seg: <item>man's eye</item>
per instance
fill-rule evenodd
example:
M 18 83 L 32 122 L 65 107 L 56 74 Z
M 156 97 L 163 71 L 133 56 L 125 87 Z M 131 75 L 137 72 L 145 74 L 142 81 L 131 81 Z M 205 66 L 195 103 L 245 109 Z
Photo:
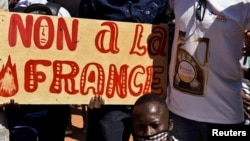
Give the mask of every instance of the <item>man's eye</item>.
M 138 127 L 141 129 L 146 129 L 148 127 L 144 125 L 142 125 Z
M 138 125 L 133 128 L 136 130 L 142 130 L 146 128 L 144 125 Z
M 155 129 L 159 128 L 160 124 L 151 124 L 151 127 Z

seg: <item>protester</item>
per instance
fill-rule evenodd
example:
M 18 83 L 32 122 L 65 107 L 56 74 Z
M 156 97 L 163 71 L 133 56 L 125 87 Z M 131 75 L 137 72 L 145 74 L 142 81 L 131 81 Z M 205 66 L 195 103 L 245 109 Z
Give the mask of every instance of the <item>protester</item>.
M 13 100 L 11 100 L 9 104 L 5 104 L 5 110 L 7 118 L 8 125 L 10 133 L 10 137 L 11 141 L 29 141 L 34 139 L 41 141 L 64 141 L 66 128 L 71 116 L 70 105 L 45 105 L 47 104 L 38 105 L 24 104 L 20 105 Z M 51 5 L 46 5 L 48 4 L 47 0 L 23 0 L 15 1 L 13 0 L 11 5 L 13 8 L 9 11 L 22 12 L 22 9 L 30 6 L 34 4 L 40 4 L 48 7 L 52 12 L 53 10 L 58 11 L 55 13 L 51 12 L 51 15 L 57 16 L 70 17 L 69 12 L 64 8 L 56 4 L 52 4 L 56 7 L 50 7 Z M 38 10 L 39 12 L 39 9 L 34 9 L 35 11 Z M 52 10 L 51 8 L 56 8 Z M 42 34 L 47 34 L 46 32 Z M 17 105 L 19 106 L 12 106 Z
M 44 4 L 44 5 L 48 4 L 48 3 L 52 5 L 53 4 L 52 8 L 53 6 L 54 8 L 54 5 L 58 6 L 60 8 L 53 10 L 52 9 L 52 13 L 53 11 L 57 11 L 56 15 L 62 17 L 71 17 L 70 12 L 69 14 L 68 10 L 56 3 L 49 2 L 46 0 L 20 0 L 13 2 L 15 4 L 12 4 L 12 6 L 13 8 L 10 9 L 11 11 L 20 12 L 22 11 L 16 11 L 19 10 L 20 7 L 27 7 L 33 4 Z
M 80 18 L 85 18 L 105 20 L 121 21 L 126 22 L 149 23 L 167 23 L 166 8 L 166 0 L 151 1 L 153 0 L 121 0 L 117 1 L 105 0 L 81 0 L 78 14 Z M 99 99 L 101 103 L 99 103 L 100 106 L 95 106 L 95 103 L 92 110 L 91 107 L 88 111 L 88 124 L 86 137 L 86 141 L 128 141 L 131 133 L 131 119 L 130 115 L 131 111 L 131 105 L 104 105 L 101 99 L 97 96 L 91 100 L 95 100 L 94 101 Z M 99 109 L 95 108 L 99 107 Z
M 130 115 L 131 105 L 104 105 L 104 102 L 101 96 L 94 96 L 91 100 L 89 105 L 87 117 L 86 137 L 86 141 L 94 141 L 92 140 L 99 141 L 128 141 L 130 137 L 131 132 L 131 128 Z
M 7 122 L 5 113 L 4 108 L 2 104 L 0 104 L 0 141 L 9 141 L 9 132 Z M 1 8 L 5 9 L 8 9 L 8 0 L 0 0 L 0 10 Z
M 242 75 L 241 66 L 239 62 L 242 56 L 242 51 L 244 39 L 244 34 L 245 29 L 250 29 L 250 0 L 220 0 L 216 1 L 206 0 L 191 0 L 187 2 L 182 0 L 169 0 L 169 7 L 174 10 L 175 18 L 175 36 L 173 44 L 169 69 L 169 79 L 170 79 L 168 96 L 166 101 L 170 111 L 170 118 L 174 120 L 175 127 L 172 134 L 181 141 L 197 141 L 201 139 L 207 140 L 209 127 L 213 127 L 214 125 L 227 126 L 242 125 L 244 118 L 243 104 L 241 96 Z
M 10 133 L 10 137 L 11 141 L 29 141 L 34 138 L 37 137 L 39 141 L 64 141 L 66 127 L 69 120 L 70 110 L 70 109 L 69 105 L 23 105 L 25 104 L 20 105 L 12 99 L 9 103 L 5 103 L 5 108 L 6 116 Z M 32 139 L 31 136 L 35 136 Z
M 132 118 L 133 136 L 133 140 L 136 141 L 176 141 L 175 137 L 170 135 L 170 131 L 174 128 L 173 122 L 169 117 L 169 113 L 168 108 L 165 102 L 165 99 L 157 95 L 153 94 L 145 94 L 140 97 L 135 103 L 133 107 L 131 116 Z

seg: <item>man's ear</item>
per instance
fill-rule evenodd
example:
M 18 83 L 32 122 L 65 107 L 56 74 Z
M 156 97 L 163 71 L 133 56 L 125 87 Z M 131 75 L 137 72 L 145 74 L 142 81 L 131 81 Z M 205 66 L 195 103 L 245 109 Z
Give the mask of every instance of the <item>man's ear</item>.
M 174 126 L 173 120 L 171 119 L 169 119 L 168 124 L 168 128 L 169 126 L 168 130 L 171 131 L 173 130 Z

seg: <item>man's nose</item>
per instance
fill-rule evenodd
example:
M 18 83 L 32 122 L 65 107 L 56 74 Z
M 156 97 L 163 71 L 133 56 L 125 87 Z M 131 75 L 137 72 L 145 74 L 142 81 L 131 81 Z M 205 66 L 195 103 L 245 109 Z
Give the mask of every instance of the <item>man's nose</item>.
M 152 127 L 148 126 L 149 127 L 146 127 L 144 132 L 144 136 L 149 136 L 154 134 L 154 131 Z

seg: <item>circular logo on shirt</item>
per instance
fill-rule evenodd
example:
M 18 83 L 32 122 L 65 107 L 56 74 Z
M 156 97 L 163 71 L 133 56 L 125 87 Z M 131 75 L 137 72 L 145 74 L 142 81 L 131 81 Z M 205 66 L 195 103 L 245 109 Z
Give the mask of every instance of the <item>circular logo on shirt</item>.
M 180 79 L 184 82 L 188 83 L 192 81 L 195 77 L 195 70 L 191 64 L 185 61 L 181 61 L 178 68 L 178 74 Z

